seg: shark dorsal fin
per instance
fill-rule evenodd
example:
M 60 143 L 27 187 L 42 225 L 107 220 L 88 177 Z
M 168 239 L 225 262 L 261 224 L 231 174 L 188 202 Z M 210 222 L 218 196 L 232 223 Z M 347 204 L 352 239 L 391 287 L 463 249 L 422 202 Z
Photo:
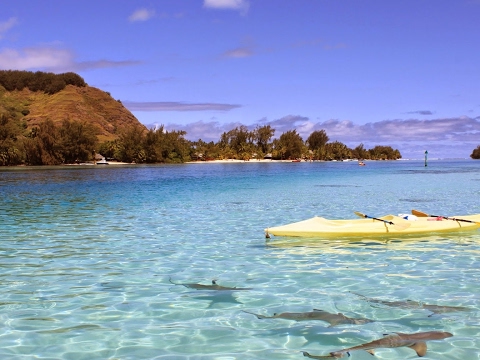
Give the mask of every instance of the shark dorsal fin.
M 365 351 L 367 352 L 373 356 L 375 355 L 374 350 L 372 349 L 367 350 Z
M 427 351 L 427 346 L 425 342 L 418 342 L 408 347 L 416 351 L 417 355 L 420 357 L 426 356 L 425 355 Z

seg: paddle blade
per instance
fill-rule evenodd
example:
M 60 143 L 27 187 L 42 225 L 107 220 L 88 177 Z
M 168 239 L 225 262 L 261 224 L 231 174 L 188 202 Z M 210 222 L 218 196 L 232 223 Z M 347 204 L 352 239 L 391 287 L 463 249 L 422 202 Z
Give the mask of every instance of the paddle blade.
M 480 222 L 475 221 L 471 220 L 455 218 L 454 217 L 450 217 L 435 215 L 428 214 L 417 210 L 412 210 L 412 214 L 417 216 L 420 217 L 438 217 L 448 220 L 471 223 L 480 224 Z
M 356 211 L 354 213 L 358 216 L 364 218 L 368 218 L 368 216 L 360 212 Z
M 396 221 L 393 227 L 397 230 L 400 231 L 402 231 L 410 227 L 411 225 L 412 224 L 407 222 L 403 223 L 399 223 Z
M 414 210 L 411 211 L 413 215 L 420 217 L 429 217 L 429 215 L 428 214 L 414 209 Z
M 383 222 L 388 225 L 392 225 L 394 229 L 398 231 L 402 231 L 406 229 L 411 226 L 411 223 L 401 218 L 395 219 L 395 223 L 391 221 L 382 219 L 380 218 L 372 217 L 357 211 L 353 212 L 358 216 L 363 218 L 367 218 L 382 222 Z

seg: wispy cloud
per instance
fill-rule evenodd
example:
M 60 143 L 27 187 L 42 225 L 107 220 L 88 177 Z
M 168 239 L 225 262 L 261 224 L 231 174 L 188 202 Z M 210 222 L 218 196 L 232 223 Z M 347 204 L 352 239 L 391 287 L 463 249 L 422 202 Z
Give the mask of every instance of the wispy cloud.
M 249 2 L 246 0 L 204 0 L 204 5 L 202 5 L 206 8 L 223 9 L 240 10 L 242 14 L 246 14 L 248 12 L 249 6 Z
M 413 111 L 407 112 L 407 114 L 411 114 L 426 115 L 433 115 L 433 112 L 429 110 L 416 110 L 418 111 Z
M 138 65 L 142 63 L 140 61 L 130 60 L 123 60 L 119 61 L 102 59 L 102 60 L 87 61 L 75 63 L 73 67 L 77 70 L 86 70 L 106 68 L 113 68 Z
M 222 54 L 222 57 L 233 58 L 242 58 L 249 57 L 253 55 L 253 51 L 251 47 L 247 46 L 243 47 L 239 47 L 234 49 L 229 50 Z
M 2 22 L 0 22 L 0 38 L 1 40 L 4 36 L 4 34 L 18 23 L 18 21 L 16 17 L 12 17 L 7 20 Z
M 141 22 L 146 21 L 155 16 L 155 10 L 148 9 L 144 8 L 141 8 L 136 10 L 129 16 L 128 20 L 131 22 Z
M 242 106 L 233 104 L 209 103 L 196 103 L 174 102 L 138 102 L 124 101 L 123 104 L 131 111 L 213 111 L 228 111 Z
M 69 50 L 52 47 L 31 47 L 19 50 L 15 49 L 3 49 L 0 53 L 0 68 L 18 70 L 39 70 L 56 72 L 69 71 L 78 71 L 94 69 L 136 65 L 141 63 L 137 61 L 127 60 L 118 61 L 114 60 L 99 60 L 79 62 L 75 60 L 75 54 Z

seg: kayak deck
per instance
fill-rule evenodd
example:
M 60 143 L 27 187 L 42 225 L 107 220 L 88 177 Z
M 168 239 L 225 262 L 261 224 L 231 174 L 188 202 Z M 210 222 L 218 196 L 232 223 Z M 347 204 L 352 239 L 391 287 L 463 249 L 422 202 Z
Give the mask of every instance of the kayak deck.
M 356 236 L 416 234 L 434 232 L 443 232 L 476 229 L 480 227 L 480 214 L 476 215 L 460 216 L 454 216 L 458 219 L 473 221 L 467 222 L 442 218 L 424 217 L 419 217 L 415 220 L 407 220 L 401 217 L 393 215 L 388 215 L 378 218 L 383 221 L 372 219 L 331 220 L 316 216 L 310 219 L 279 226 L 267 228 L 265 230 L 266 235 L 300 237 L 327 236 Z

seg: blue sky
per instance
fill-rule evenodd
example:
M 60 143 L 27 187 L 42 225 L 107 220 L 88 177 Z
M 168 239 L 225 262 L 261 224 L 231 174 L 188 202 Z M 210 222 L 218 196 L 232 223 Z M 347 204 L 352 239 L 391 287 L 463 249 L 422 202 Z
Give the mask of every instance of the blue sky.
M 190 140 L 218 141 L 222 132 L 244 125 L 252 128 L 269 124 L 276 129 L 275 137 L 294 128 L 305 140 L 313 130 L 325 129 L 331 141 L 338 140 L 353 148 L 362 142 L 367 149 L 377 145 L 389 145 L 400 150 L 404 158 L 423 158 L 426 149 L 432 158 L 457 157 L 467 158 L 480 143 L 480 0 L 134 0 L 85 0 L 81 1 L 49 0 L 18 0 L 1 3 L 0 9 L 0 69 L 60 72 L 73 71 L 82 76 L 88 84 L 106 91 L 119 100 L 147 127 L 164 124 L 167 129 L 186 130 Z

